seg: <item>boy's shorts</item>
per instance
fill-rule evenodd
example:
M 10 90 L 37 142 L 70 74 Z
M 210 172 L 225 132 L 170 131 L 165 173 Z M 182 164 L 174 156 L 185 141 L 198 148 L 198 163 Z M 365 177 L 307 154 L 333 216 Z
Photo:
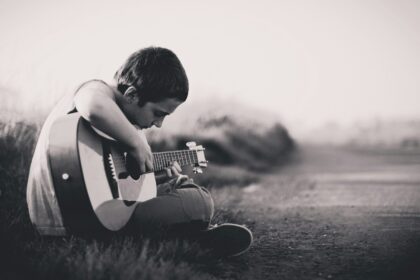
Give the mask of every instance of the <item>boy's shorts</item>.
M 177 187 L 168 188 L 164 191 L 159 193 L 157 197 L 139 204 L 137 206 L 131 218 L 131 226 L 134 230 L 146 233 L 162 229 L 188 231 L 202 230 L 208 228 L 214 213 L 214 203 L 208 190 L 189 181 Z

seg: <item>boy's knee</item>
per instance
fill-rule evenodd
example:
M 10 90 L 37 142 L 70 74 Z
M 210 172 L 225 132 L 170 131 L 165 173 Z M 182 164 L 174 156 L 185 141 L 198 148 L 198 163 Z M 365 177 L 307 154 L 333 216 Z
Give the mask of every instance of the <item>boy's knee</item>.
M 199 190 L 203 196 L 204 202 L 208 212 L 209 212 L 209 222 L 210 222 L 214 214 L 214 202 L 210 193 L 208 190 L 202 187 L 200 187 L 200 190 Z
M 195 185 L 185 186 L 177 190 L 180 196 L 182 202 L 183 208 L 186 214 L 189 218 L 191 222 L 203 222 L 209 224 L 214 214 L 214 202 L 209 191 L 202 187 Z

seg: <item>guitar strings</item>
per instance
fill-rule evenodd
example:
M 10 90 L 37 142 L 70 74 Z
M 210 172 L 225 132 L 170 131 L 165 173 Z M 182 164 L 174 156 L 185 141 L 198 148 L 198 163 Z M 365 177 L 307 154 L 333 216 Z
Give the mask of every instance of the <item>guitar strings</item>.
M 197 154 L 195 150 L 180 150 L 182 151 L 159 152 L 153 153 L 154 163 L 154 171 L 158 171 L 162 170 L 167 167 L 170 166 L 171 162 L 176 161 L 182 166 L 198 163 L 198 158 Z M 125 169 L 125 163 L 126 161 L 123 155 L 119 154 L 112 154 L 112 160 L 115 166 L 119 166 L 121 168 Z

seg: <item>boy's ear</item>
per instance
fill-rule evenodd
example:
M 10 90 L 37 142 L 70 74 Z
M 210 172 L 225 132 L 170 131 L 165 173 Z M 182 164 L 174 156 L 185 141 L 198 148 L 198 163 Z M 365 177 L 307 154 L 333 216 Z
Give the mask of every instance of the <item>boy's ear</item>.
M 129 103 L 136 103 L 136 105 L 139 101 L 139 98 L 137 90 L 133 86 L 129 86 L 124 93 L 125 98 L 126 98 Z

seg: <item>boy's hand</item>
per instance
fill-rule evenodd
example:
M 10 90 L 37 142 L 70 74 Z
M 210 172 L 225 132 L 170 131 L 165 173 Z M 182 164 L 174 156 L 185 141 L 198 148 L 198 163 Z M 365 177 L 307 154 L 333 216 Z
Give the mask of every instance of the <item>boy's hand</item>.
M 175 161 L 171 163 L 170 166 L 164 169 L 168 179 L 173 179 L 171 178 L 177 177 L 181 175 L 182 170 L 180 166 L 177 161 Z
M 175 161 L 173 162 L 172 162 L 170 166 L 161 171 L 155 173 L 155 175 L 156 181 L 158 185 L 166 182 L 172 179 L 177 178 L 181 175 L 182 170 L 179 164 Z
M 166 194 L 173 192 L 176 188 L 182 188 L 184 184 L 193 183 L 193 180 L 186 175 L 180 173 L 182 170 L 179 164 L 175 160 L 169 167 L 164 170 L 160 171 L 161 174 L 156 174 L 157 190 L 157 194 L 158 196 Z
M 143 138 L 139 138 L 139 140 L 135 146 L 127 151 L 129 156 L 128 159 L 130 160 L 134 160 L 136 164 L 135 165 L 135 166 L 138 171 L 136 173 L 136 170 L 132 170 L 131 169 L 130 174 L 135 176 L 133 178 L 139 177 L 140 175 L 150 171 L 153 171 L 153 157 L 150 146 L 148 144 Z M 129 164 L 128 166 L 132 165 L 133 164 Z

